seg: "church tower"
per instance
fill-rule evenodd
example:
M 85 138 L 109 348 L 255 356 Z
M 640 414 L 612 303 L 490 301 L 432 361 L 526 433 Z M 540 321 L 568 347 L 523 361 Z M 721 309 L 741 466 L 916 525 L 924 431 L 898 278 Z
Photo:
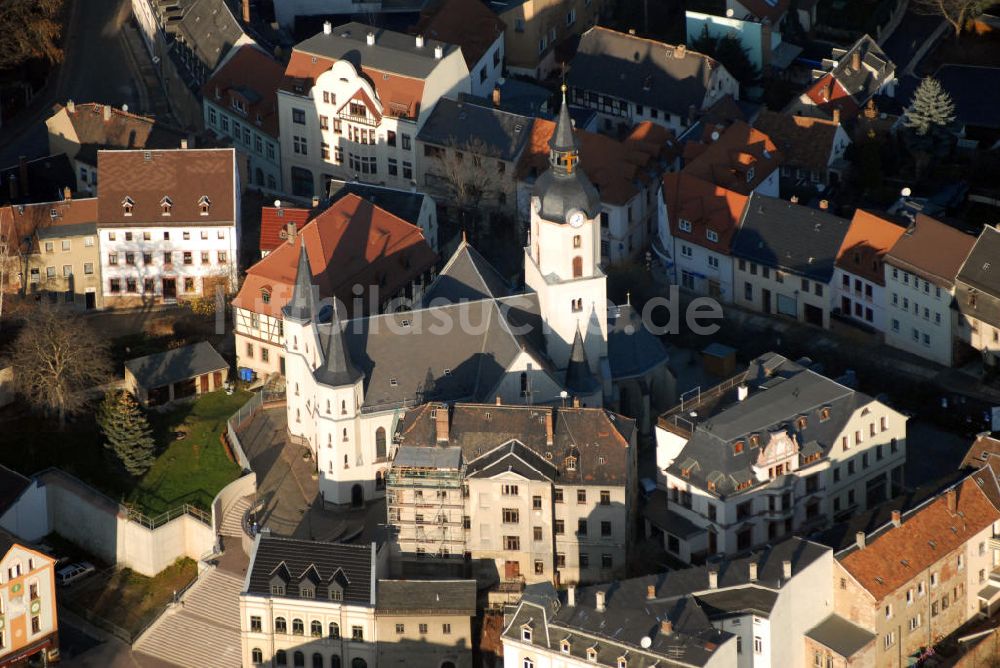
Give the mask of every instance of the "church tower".
M 579 148 L 574 133 L 563 86 L 562 105 L 550 143 L 550 168 L 537 179 L 532 192 L 530 234 L 525 252 L 525 285 L 538 294 L 541 313 L 546 325 L 546 350 L 558 369 L 568 369 L 574 339 L 582 332 L 584 355 L 591 372 L 601 378 L 607 376 L 607 311 L 606 278 L 600 266 L 600 196 L 580 166 Z
M 316 324 L 317 314 L 311 268 L 304 243 L 302 243 L 298 259 L 296 277 L 291 300 L 282 308 L 286 366 L 286 405 L 288 429 L 293 434 L 309 441 L 311 449 L 315 450 L 316 444 L 311 440 L 315 427 L 311 409 L 312 387 L 305 379 L 309 378 L 320 359 L 319 340 Z

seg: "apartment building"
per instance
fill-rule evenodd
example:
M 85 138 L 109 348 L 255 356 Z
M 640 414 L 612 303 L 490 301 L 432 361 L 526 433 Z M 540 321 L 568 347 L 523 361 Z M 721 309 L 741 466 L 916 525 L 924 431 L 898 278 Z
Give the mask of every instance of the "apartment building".
M 274 537 L 266 530 L 255 539 L 251 561 L 239 599 L 242 659 L 245 666 L 320 666 L 366 668 L 397 662 L 402 655 L 421 666 L 471 667 L 471 617 L 475 612 L 475 582 L 466 580 L 386 580 L 388 549 L 384 544 L 357 545 L 311 541 Z
M 98 198 L 98 234 L 105 307 L 120 307 L 162 303 L 213 295 L 217 285 L 227 291 L 236 285 L 240 227 L 240 185 L 234 149 L 177 149 L 148 151 L 115 150 L 98 152 L 98 169 L 102 185 Z
M 280 245 L 248 270 L 238 293 L 232 302 L 238 367 L 251 370 L 261 378 L 274 373 L 284 374 L 285 344 L 282 310 L 292 297 L 301 247 L 308 251 L 310 275 L 320 300 L 337 300 L 342 317 L 379 313 L 384 305 L 397 298 L 419 299 L 423 288 L 431 282 L 438 257 L 426 241 L 421 229 L 358 195 L 348 192 L 299 229 L 293 221 L 286 224 Z
M 202 88 L 204 127 L 220 138 L 225 138 L 236 148 L 239 160 L 245 163 L 247 186 L 271 192 L 281 192 L 282 182 L 278 129 L 278 109 L 276 92 L 284 75 L 283 66 L 254 43 L 238 47 L 212 75 Z
M 812 632 L 806 634 L 806 651 L 809 657 L 826 665 L 900 666 L 922 659 L 925 651 L 991 605 L 996 603 L 997 590 L 989 576 L 997 560 L 993 542 L 1000 514 L 981 485 L 992 486 L 991 493 L 997 492 L 995 475 L 989 481 L 967 478 L 910 512 L 895 511 L 890 522 L 872 532 L 857 531 L 855 543 L 837 552 L 833 575 L 834 618 L 844 630 L 839 634 Z
M 899 238 L 885 256 L 885 281 L 887 298 L 887 327 L 885 331 L 885 340 L 887 344 L 946 366 L 951 366 L 956 359 L 958 309 L 953 308 L 956 277 L 976 242 L 975 238 L 923 214 L 917 214 L 914 221 Z
M 959 313 L 958 320 L 958 334 L 960 339 L 980 354 L 985 365 L 995 368 L 1000 364 L 1000 277 L 1000 269 L 996 265 L 1000 257 L 1000 229 L 987 225 L 983 229 L 973 248 L 958 274 L 956 281 L 956 301 Z
M 722 666 L 744 668 L 779 666 L 793 668 L 811 667 L 801 649 L 803 634 L 832 611 L 832 599 L 821 592 L 829 591 L 834 558 L 830 549 L 795 537 L 744 558 L 720 561 L 707 566 L 680 569 L 631 579 L 557 591 L 546 584 L 531 585 L 507 621 L 502 635 L 505 668 L 583 668 L 587 666 Z M 624 628 L 626 632 L 609 632 L 608 628 Z
M 560 64 L 556 52 L 560 45 L 596 25 L 603 14 L 612 9 L 608 0 L 504 0 L 490 3 L 491 8 L 505 25 L 504 44 L 507 70 L 510 74 L 530 77 L 541 81 L 558 71 Z
M 597 408 L 457 403 L 450 410 L 446 404 L 428 404 L 408 411 L 399 424 L 393 440 L 398 449 L 388 474 L 387 489 L 389 523 L 393 526 L 400 551 L 409 558 L 418 555 L 494 560 L 503 586 L 514 587 L 533 582 L 573 583 L 599 581 L 625 571 L 636 506 L 636 433 L 634 421 Z
M 28 661 L 40 661 L 45 665 L 59 660 L 59 644 L 55 576 L 55 559 L 20 544 L 11 534 L 0 529 L 0 618 L 4 622 L 0 628 L 0 666 L 26 665 Z
M 29 294 L 45 297 L 50 303 L 83 310 L 103 308 L 100 253 L 97 241 L 97 198 L 75 199 L 69 198 L 54 202 L 11 206 L 0 209 L 0 226 L 6 239 L 22 239 L 20 249 L 11 246 L 3 253 L 8 257 L 17 257 L 18 261 L 5 268 L 7 286 Z
M 834 309 L 844 318 L 871 328 L 878 332 L 885 332 L 888 325 L 885 268 L 885 256 L 905 232 L 906 227 L 884 217 L 857 208 L 836 258 L 833 285 Z
M 419 35 L 411 36 L 354 22 L 335 27 L 326 21 L 322 32 L 295 46 L 278 92 L 279 128 L 284 188 L 291 195 L 309 197 L 326 191 L 329 180 L 357 180 L 407 188 L 414 182 L 416 160 L 414 139 L 439 98 L 471 91 L 470 74 L 461 48 Z
M 902 490 L 906 445 L 906 417 L 879 401 L 847 387 L 779 354 L 769 353 L 754 359 L 746 371 L 681 403 L 660 417 L 656 429 L 658 486 L 668 494 L 644 510 L 649 530 L 663 537 L 665 549 L 683 560 L 719 554 L 732 554 L 794 534 L 817 530 L 891 498 Z
M 596 110 L 603 131 L 630 127 L 642 121 L 651 121 L 667 128 L 679 135 L 696 121 L 702 112 L 727 95 L 739 100 L 739 84 L 720 63 L 708 56 L 689 50 L 682 44 L 674 46 L 601 27 L 594 26 L 581 35 L 579 47 L 571 63 L 567 82 L 569 86 L 571 103 Z
M 670 281 L 690 291 L 713 298 L 723 303 L 732 303 L 734 299 L 733 274 L 733 261 L 730 248 L 749 198 L 744 195 L 682 172 L 665 174 L 662 180 L 663 194 L 658 203 L 658 233 L 653 242 L 652 247 Z
M 733 276 L 735 304 L 766 314 L 783 315 L 805 323 L 828 328 L 830 319 L 832 284 L 837 255 L 849 228 L 849 221 L 825 211 L 826 202 L 816 209 L 753 193 L 748 200 L 739 229 L 732 244 L 732 254 L 735 258 Z
M 64 105 L 57 104 L 52 115 L 45 121 L 48 133 L 49 153 L 53 155 L 64 153 L 72 163 L 76 179 L 75 192 L 96 194 L 98 181 L 97 164 L 97 152 L 103 149 L 169 149 L 181 147 L 182 142 L 189 140 L 188 134 L 181 130 L 166 125 L 151 117 L 135 114 L 108 104 L 92 103 L 78 103 L 70 100 Z

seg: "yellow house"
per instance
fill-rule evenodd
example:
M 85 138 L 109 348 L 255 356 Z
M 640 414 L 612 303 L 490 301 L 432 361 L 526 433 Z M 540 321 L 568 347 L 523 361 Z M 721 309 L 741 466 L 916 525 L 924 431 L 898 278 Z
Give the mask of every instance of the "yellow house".
M 58 659 L 58 632 L 54 566 L 56 561 L 43 554 L 18 544 L 12 535 L 0 530 L 0 589 L 0 666 L 14 665 L 31 657 L 42 655 L 46 661 Z

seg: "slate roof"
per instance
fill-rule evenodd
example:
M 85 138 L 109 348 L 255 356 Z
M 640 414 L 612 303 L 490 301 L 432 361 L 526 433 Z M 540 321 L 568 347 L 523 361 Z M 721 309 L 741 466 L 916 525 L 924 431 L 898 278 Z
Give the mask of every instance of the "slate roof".
M 445 147 L 473 147 L 476 153 L 508 162 L 515 161 L 520 157 L 531 133 L 533 118 L 498 109 L 489 104 L 477 103 L 475 98 L 463 96 L 462 100 L 443 98 L 439 99 L 417 135 L 418 141 Z
M 125 366 L 135 378 L 139 386 L 149 389 L 159 387 L 216 371 L 227 369 L 229 365 L 208 342 L 203 341 L 147 356 L 127 360 Z
M 445 614 L 474 615 L 476 611 L 476 580 L 391 580 L 379 579 L 377 585 L 376 610 L 381 613 L 426 611 L 430 614 Z
M 767 266 L 778 268 L 828 284 L 833 276 L 835 259 L 849 228 L 849 221 L 824 211 L 753 193 L 747 203 L 740 226 L 733 243 L 732 254 Z
M 320 581 L 317 587 L 316 598 L 327 598 L 327 593 L 322 589 L 339 572 L 343 573 L 339 580 L 343 585 L 343 602 L 351 604 L 369 606 L 375 593 L 372 589 L 374 584 L 374 545 L 359 545 L 312 541 L 278 537 L 267 534 L 261 534 L 252 555 L 244 587 L 244 594 L 271 597 L 270 582 L 275 573 L 288 572 L 284 598 L 298 598 L 298 584 L 310 568 L 315 568 Z
M 444 469 L 451 469 L 458 470 L 462 465 L 461 459 L 462 451 L 460 447 L 442 446 L 430 446 L 404 445 L 398 449 L 393 461 L 393 467 Z
M 1000 231 L 986 224 L 957 276 L 956 301 L 962 313 L 1000 328 Z
M 455 252 L 424 294 L 423 299 L 424 304 L 456 304 L 465 301 L 505 297 L 512 294 L 507 282 L 498 272 L 480 253 L 463 238 Z
M 708 480 L 713 480 L 714 490 L 705 492 L 724 498 L 740 491 L 740 483 L 750 481 L 749 490 L 764 484 L 780 484 L 781 480 L 759 483 L 753 472 L 753 466 L 773 435 L 787 433 L 803 447 L 813 441 L 827 454 L 855 410 L 874 400 L 773 352 L 753 359 L 743 380 L 749 393 L 742 402 L 737 399 L 735 390 L 728 392 L 712 407 L 704 406 L 699 408 L 693 432 L 677 457 L 667 469 L 673 475 L 686 478 L 701 490 L 708 490 Z M 806 426 L 801 428 L 795 422 L 800 417 L 806 417 Z M 754 446 L 753 435 L 758 437 L 759 443 Z M 821 417 L 825 410 L 829 411 L 826 418 Z
M 511 467 L 530 479 L 548 479 L 564 484 L 588 485 L 606 484 L 625 485 L 628 474 L 630 456 L 628 451 L 635 428 L 635 421 L 599 408 L 477 404 L 457 403 L 450 411 L 449 439 L 447 448 L 461 448 L 468 476 L 488 476 Z M 436 412 L 449 409 L 438 404 L 426 404 L 407 412 L 399 421 L 395 436 L 401 451 L 412 446 L 428 447 L 437 443 Z M 553 435 L 552 444 L 547 443 L 547 419 L 552 419 Z M 568 467 L 567 459 L 575 457 L 575 467 Z
M 658 528 L 681 539 L 686 539 L 705 532 L 705 528 L 697 525 L 669 508 L 667 493 L 663 490 L 657 489 L 651 494 L 642 510 L 642 515 Z
M 27 161 L 24 167 L 27 171 L 27 184 L 24 183 L 21 165 L 17 164 L 0 169 L 0 204 L 22 204 L 57 201 L 63 198 L 65 188 L 69 188 L 71 192 L 75 191 L 77 183 L 74 167 L 66 154 L 62 153 Z
M 897 241 L 885 257 L 886 262 L 916 274 L 936 285 L 950 289 L 954 284 L 957 275 L 976 242 L 976 238 L 948 225 L 923 214 L 917 214 L 913 223 Z
M 1000 120 L 996 111 L 1000 106 L 1000 67 L 983 67 L 970 65 L 946 64 L 938 68 L 934 75 L 951 97 L 955 105 L 955 112 L 957 120 L 966 125 L 992 129 L 1000 128 Z
M 178 149 L 169 150 L 99 150 L 97 162 L 100 186 L 98 193 L 99 224 L 175 226 L 234 224 L 239 214 L 236 210 L 236 169 L 234 149 Z M 164 216 L 160 205 L 165 196 L 173 202 L 170 216 Z M 210 203 L 208 215 L 201 215 L 199 201 L 206 196 Z M 125 216 L 123 204 L 127 197 L 133 201 L 132 215 Z
M 410 29 L 411 33 L 451 44 L 456 44 L 461 48 L 468 68 L 472 72 L 476 65 L 489 49 L 501 36 L 505 29 L 505 24 L 487 5 L 477 0 L 443 0 L 421 11 L 420 21 Z
M 651 369 L 667 362 L 668 354 L 661 340 L 646 329 L 642 322 L 641 314 L 629 304 L 608 308 L 608 357 L 612 378 L 617 380 L 630 378 L 642 375 Z
M 708 90 L 713 69 L 723 67 L 720 63 L 709 57 L 685 48 L 681 58 L 678 47 L 596 26 L 581 34 L 577 53 L 571 64 L 567 82 L 574 89 L 592 91 L 639 103 L 688 118 L 690 107 L 701 110 Z
M 169 55 L 175 63 L 178 73 L 187 80 L 192 91 L 199 92 L 202 85 L 241 38 L 246 37 L 240 23 L 235 17 L 226 3 L 215 0 L 182 0 L 177 3 L 181 11 L 180 20 L 167 22 L 167 32 L 175 37 L 170 45 Z
M 888 219 L 861 209 L 857 209 L 852 219 L 847 233 L 838 252 L 836 266 L 854 275 L 861 276 L 880 286 L 885 286 L 884 257 L 907 228 Z
M 129 149 L 158 149 L 179 148 L 181 140 L 188 137 L 186 132 L 166 125 L 151 117 L 134 114 L 113 106 L 96 103 L 75 103 L 73 112 L 63 105 L 55 105 L 54 116 L 64 115 L 72 126 L 80 149 L 74 159 L 93 166 L 97 165 L 97 150 L 110 148 Z M 104 120 L 105 106 L 110 110 L 110 120 Z
M 0 516 L 2 516 L 18 499 L 23 491 L 29 487 L 31 483 L 30 479 L 17 472 L 0 464 Z M 0 548 L 0 556 L 4 553 Z
M 851 657 L 865 647 L 876 638 L 875 634 L 834 613 L 805 633 L 807 637 L 831 650 L 842 657 Z
M 825 75 L 816 81 L 805 93 L 817 107 L 831 113 L 835 109 L 839 109 L 843 121 L 853 118 L 878 91 L 880 87 L 893 78 L 895 71 L 895 66 L 873 39 L 867 34 L 861 37 L 848 49 L 833 48 L 832 57 L 836 59 L 836 65 Z M 856 51 L 861 53 L 861 69 L 853 69 L 853 55 Z

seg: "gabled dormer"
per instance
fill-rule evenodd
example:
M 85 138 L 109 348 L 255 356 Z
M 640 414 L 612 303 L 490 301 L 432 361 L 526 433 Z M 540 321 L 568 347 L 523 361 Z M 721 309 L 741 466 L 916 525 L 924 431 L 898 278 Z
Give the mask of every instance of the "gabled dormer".
M 322 581 L 318 572 L 314 564 L 310 564 L 300 577 L 298 585 L 300 598 L 314 599 L 316 596 L 316 591 L 317 587 Z
M 761 449 L 754 466 L 754 471 L 758 480 L 770 480 L 792 472 L 797 468 L 798 460 L 799 445 L 791 428 L 785 427 L 772 432 L 768 436 L 768 441 Z M 796 429 L 799 423 L 800 417 L 796 422 Z
M 207 195 L 203 195 L 198 201 L 198 205 L 201 216 L 206 216 L 210 213 L 211 201 Z
M 343 570 L 344 569 L 338 567 L 328 579 L 327 583 L 328 597 L 329 601 L 339 602 L 344 600 L 344 595 L 349 584 L 349 580 Z
M 291 580 L 290 574 L 284 561 L 282 561 L 270 572 L 269 588 L 272 596 L 286 596 L 288 584 Z
M 122 206 L 124 216 L 132 216 L 135 203 L 131 197 L 126 195 L 121 204 Z
M 164 196 L 160 201 L 161 215 L 166 216 L 170 216 L 172 211 L 173 202 L 169 196 Z

